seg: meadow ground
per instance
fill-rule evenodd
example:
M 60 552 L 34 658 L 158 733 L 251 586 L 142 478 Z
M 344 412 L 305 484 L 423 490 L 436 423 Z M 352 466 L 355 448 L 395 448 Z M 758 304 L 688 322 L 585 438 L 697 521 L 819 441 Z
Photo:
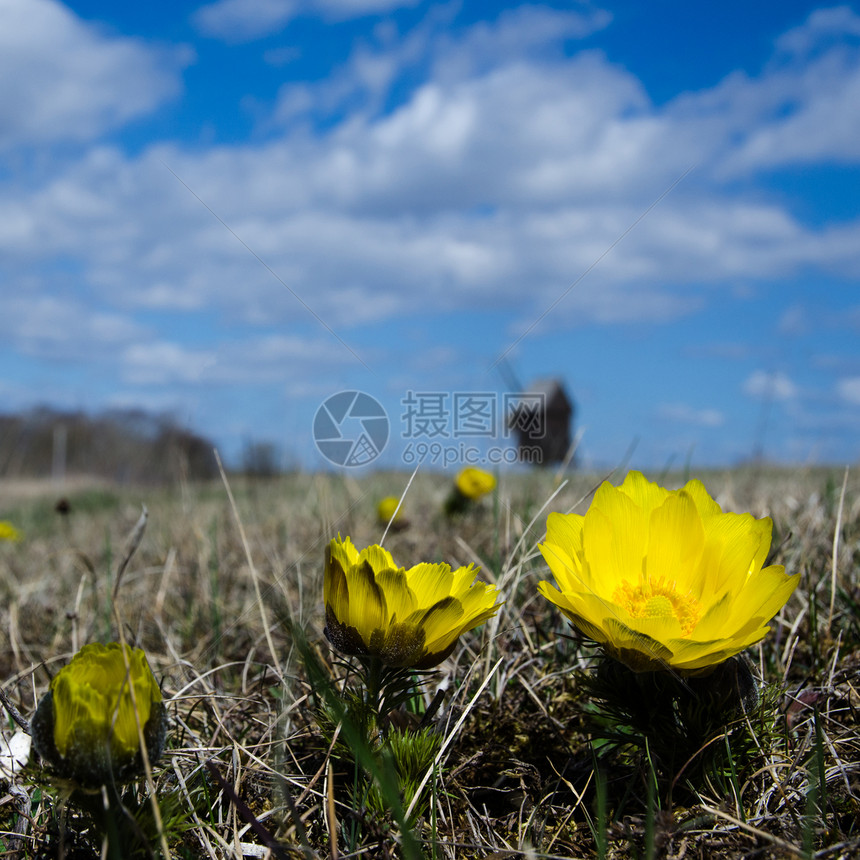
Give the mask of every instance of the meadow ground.
M 409 527 L 389 533 L 384 543 L 401 565 L 430 561 L 480 565 L 482 577 L 499 585 L 506 601 L 496 618 L 463 637 L 452 655 L 427 682 L 415 712 L 401 716 L 408 725 L 435 699 L 432 754 L 398 777 L 407 802 L 415 795 L 418 768 L 430 775 L 408 815 L 410 840 L 391 811 L 399 799 L 368 790 L 360 775 L 371 765 L 337 738 L 325 696 L 343 689 L 350 672 L 324 639 L 323 552 L 332 537 L 350 535 L 358 547 L 380 542 L 376 502 L 405 488 L 408 474 L 346 475 L 296 474 L 268 481 L 230 480 L 236 512 L 222 483 L 165 488 L 68 487 L 68 513 L 56 512 L 57 493 L 46 487 L 0 487 L 0 519 L 10 520 L 25 534 L 21 543 L 0 543 L 0 680 L 9 699 L 29 718 L 56 671 L 86 642 L 117 639 L 116 618 L 121 617 L 126 640 L 145 648 L 171 716 L 167 747 L 150 776 L 125 790 L 127 856 L 161 856 L 165 844 L 173 857 L 646 857 L 860 857 L 860 475 L 840 469 L 748 469 L 696 474 L 725 509 L 774 517 L 772 561 L 801 574 L 801 583 L 761 644 L 747 651 L 754 674 L 762 683 L 760 703 L 683 755 L 625 729 L 601 703 L 594 673 L 601 657 L 535 589 L 550 574 L 538 550 L 549 511 L 584 511 L 601 476 L 574 474 L 558 489 L 550 472 L 502 475 L 496 492 L 453 521 L 441 513 L 451 476 L 419 473 L 403 502 Z M 0 780 L 0 840 L 8 857 L 98 857 L 103 847 L 91 821 L 33 761 L 22 773 Z M 143 503 L 150 513 L 143 537 L 116 590 L 116 575 Z M 158 798 L 162 835 L 148 799 L 153 787 Z M 685 476 L 667 475 L 664 484 L 679 487 Z M 3 723 L 6 738 L 16 729 L 10 718 Z

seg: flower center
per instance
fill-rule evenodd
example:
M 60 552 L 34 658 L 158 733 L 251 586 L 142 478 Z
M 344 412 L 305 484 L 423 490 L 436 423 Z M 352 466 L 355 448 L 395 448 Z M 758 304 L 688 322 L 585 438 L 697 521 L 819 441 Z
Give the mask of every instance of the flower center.
M 647 581 L 633 586 L 625 580 L 615 591 L 612 597 L 612 601 L 627 610 L 633 618 L 665 618 L 674 617 L 679 622 L 682 636 L 688 636 L 695 627 L 702 614 L 701 603 L 689 593 L 681 594 L 676 591 L 673 583 L 667 583 L 661 578 L 653 582 Z

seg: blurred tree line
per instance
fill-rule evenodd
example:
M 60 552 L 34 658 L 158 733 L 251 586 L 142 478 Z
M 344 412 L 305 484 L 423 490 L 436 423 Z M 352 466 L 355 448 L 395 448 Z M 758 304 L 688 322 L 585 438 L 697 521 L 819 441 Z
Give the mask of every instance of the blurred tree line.
M 27 413 L 0 415 L 0 477 L 58 478 L 67 474 L 99 476 L 120 483 L 171 483 L 181 479 L 206 480 L 217 476 L 218 471 L 211 441 L 181 426 L 170 416 L 150 414 L 142 410 L 112 411 L 93 416 L 80 412 L 64 412 L 41 406 Z

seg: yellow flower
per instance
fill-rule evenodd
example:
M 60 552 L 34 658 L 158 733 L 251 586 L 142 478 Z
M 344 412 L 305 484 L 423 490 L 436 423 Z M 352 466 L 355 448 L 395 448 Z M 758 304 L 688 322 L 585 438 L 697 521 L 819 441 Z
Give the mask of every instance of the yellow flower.
M 392 519 L 399 520 L 402 516 L 402 507 L 399 511 L 400 499 L 394 496 L 389 496 L 382 499 L 377 506 L 377 517 L 380 522 L 387 525 Z
M 13 525 L 7 521 L 0 521 L 0 541 L 19 542 L 22 538 L 22 533 Z
M 389 552 L 376 544 L 358 552 L 348 537 L 343 541 L 339 537 L 331 541 L 326 551 L 324 594 L 326 613 L 326 634 L 330 642 L 343 654 L 374 656 L 390 667 L 424 669 L 437 665 L 449 655 L 461 634 L 476 627 L 496 613 L 498 590 L 475 579 L 476 570 L 471 566 L 452 571 L 448 564 L 421 563 L 407 570 L 396 566 Z
M 466 467 L 459 472 L 455 479 L 455 485 L 460 494 L 474 501 L 492 491 L 496 485 L 496 478 L 490 473 L 475 467 Z
M 141 767 L 138 731 L 138 718 L 143 729 L 150 760 L 154 761 L 160 753 L 164 738 L 166 715 L 160 690 L 143 651 L 125 646 L 128 669 L 119 643 L 105 645 L 95 643 L 83 647 L 53 679 L 49 691 L 42 699 L 32 722 L 33 738 L 38 751 L 60 775 L 88 784 L 103 784 L 111 779 L 122 781 L 134 775 Z M 136 716 L 130 686 L 133 686 L 137 710 Z
M 800 575 L 787 576 L 782 565 L 763 567 L 771 542 L 772 523 L 769 517 L 757 521 L 751 514 L 724 513 L 699 481 L 691 480 L 681 490 L 669 491 L 645 479 L 640 472 L 630 472 L 619 488 L 603 482 L 585 516 L 553 513 L 548 517 L 546 541 L 540 548 L 560 588 L 543 581 L 537 587 L 586 635 L 603 644 L 607 651 L 636 671 L 650 671 L 670 666 L 680 670 L 701 671 L 722 662 L 765 637 L 768 621 L 779 611 L 796 587 Z

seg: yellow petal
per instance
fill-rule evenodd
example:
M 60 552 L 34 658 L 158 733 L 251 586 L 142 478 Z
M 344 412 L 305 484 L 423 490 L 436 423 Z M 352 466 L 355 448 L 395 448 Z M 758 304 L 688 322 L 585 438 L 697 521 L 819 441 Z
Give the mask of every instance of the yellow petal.
M 427 608 L 433 604 L 442 597 L 451 594 L 453 582 L 452 572 L 448 565 L 442 564 L 421 563 L 409 569 L 407 573 L 409 585 L 415 596 L 416 606 Z
M 580 591 L 561 591 L 548 582 L 541 582 L 538 586 L 539 592 L 550 601 L 557 605 L 573 624 L 585 633 L 598 641 L 606 641 L 606 636 L 595 637 L 583 625 L 583 619 L 588 619 L 587 626 L 602 628 L 610 618 L 621 620 L 628 616 L 624 611 L 604 598 L 600 598 L 592 593 Z
M 701 516 L 713 516 L 721 514 L 722 510 L 715 500 L 711 498 L 703 484 L 698 479 L 692 479 L 682 488 L 681 492 L 687 494 L 694 502 L 698 511 Z
M 327 611 L 331 611 L 336 619 L 342 622 L 347 622 L 349 615 L 349 592 L 346 575 L 346 570 L 352 566 L 347 562 L 347 557 L 333 541 L 326 549 L 326 554 L 324 584 L 324 603 Z
M 634 470 L 629 472 L 619 490 L 626 495 L 647 514 L 652 510 L 660 506 L 668 496 L 669 492 L 655 483 L 649 481 L 639 472 Z
M 449 589 L 450 593 L 458 597 L 467 592 L 475 581 L 476 577 L 476 571 L 474 567 L 470 565 L 466 567 L 461 567 L 451 572 L 451 577 Z
M 551 583 L 547 581 L 540 581 L 537 586 L 538 592 L 548 600 L 564 610 L 572 610 L 573 608 L 566 593 L 561 591 Z
M 554 512 L 549 514 L 547 521 L 547 533 L 545 543 L 551 545 L 561 545 L 567 547 L 567 551 L 574 555 L 582 551 L 582 533 L 584 521 L 584 517 L 577 514 L 563 514 Z
M 791 595 L 799 582 L 800 574 L 786 576 L 782 565 L 774 565 L 765 568 L 739 592 L 733 606 L 734 610 L 726 625 L 730 630 L 733 626 L 739 626 L 746 618 L 761 619 L 766 622 L 775 616 Z
M 589 589 L 601 594 L 611 595 L 624 580 L 636 580 L 641 576 L 648 538 L 647 521 L 643 511 L 625 494 L 620 493 L 610 487 L 611 493 L 598 491 L 600 507 L 590 509 L 586 515 L 583 531 L 583 555 L 588 564 L 583 566 L 583 580 Z
M 540 551 L 560 586 L 567 590 L 583 587 L 583 579 L 582 572 L 578 557 L 570 555 L 558 544 L 548 542 L 538 546 Z
M 433 653 L 442 651 L 460 635 L 463 612 L 462 606 L 459 601 L 451 596 L 442 600 L 427 610 L 421 621 L 421 626 L 426 635 L 425 645 L 426 649 Z
M 471 629 L 496 613 L 497 609 L 496 602 L 499 593 L 497 589 L 479 581 L 475 581 L 466 591 L 459 592 L 456 596 L 462 606 L 464 621 L 469 625 L 463 628 L 463 632 Z
M 720 636 L 724 636 L 735 608 L 731 595 L 726 593 L 717 601 L 708 606 L 707 610 L 696 626 L 693 634 L 696 640 L 707 640 L 714 639 Z
M 338 537 L 330 542 L 329 547 L 333 556 L 338 558 L 344 570 L 348 569 L 358 562 L 358 553 L 349 536 L 342 540 Z
M 358 555 L 358 560 L 353 564 L 359 564 L 366 561 L 370 566 L 374 573 L 378 573 L 384 570 L 398 569 L 397 568 L 390 553 L 379 545 L 373 545 L 361 551 Z
M 369 644 L 373 631 L 384 630 L 388 623 L 389 617 L 386 596 L 376 582 L 373 569 L 368 561 L 364 560 L 350 571 L 348 582 L 349 587 L 348 602 L 348 623 L 356 629 L 364 642 Z
M 741 587 L 750 572 L 750 565 L 766 535 L 751 516 L 729 513 L 702 520 L 706 530 L 705 544 L 699 579 L 698 596 L 706 594 L 721 595 L 727 590 Z M 769 544 L 769 533 L 766 538 Z
M 701 519 L 691 498 L 686 495 L 671 495 L 661 505 L 652 511 L 650 518 L 646 563 L 645 568 L 648 579 L 652 582 L 661 581 L 674 584 L 678 592 L 687 592 L 695 587 L 694 575 L 697 569 L 704 545 L 704 532 Z M 623 538 L 618 542 L 625 542 Z
M 402 621 L 412 613 L 416 607 L 416 599 L 407 583 L 406 571 L 389 569 L 376 574 L 376 584 L 385 596 L 388 618 L 391 623 Z
M 771 546 L 772 532 L 772 521 L 770 517 L 765 517 L 759 520 L 752 519 L 756 529 L 761 537 L 761 542 L 751 565 L 751 569 L 760 569 L 764 564 Z

